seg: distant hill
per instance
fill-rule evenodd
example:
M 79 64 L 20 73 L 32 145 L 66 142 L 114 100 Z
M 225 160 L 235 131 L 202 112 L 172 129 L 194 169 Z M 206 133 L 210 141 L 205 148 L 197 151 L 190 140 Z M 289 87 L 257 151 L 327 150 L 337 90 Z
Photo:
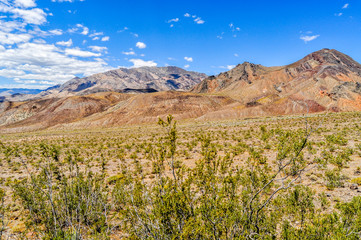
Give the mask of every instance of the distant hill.
M 188 71 L 177 67 L 168 66 L 170 67 L 157 67 L 125 68 L 117 69 L 83 78 L 75 78 L 63 84 L 43 92 L 40 96 L 63 97 L 70 96 L 91 94 L 99 92 L 107 92 L 111 91 L 116 92 L 126 92 L 141 93 L 165 91 L 173 90 L 178 91 L 186 91 L 190 89 L 207 77 L 206 74 Z
M 0 96 L 7 96 L 15 94 L 37 94 L 44 90 L 37 89 L 33 89 L 15 88 L 0 88 Z
M 336 50 L 323 49 L 307 56 L 299 61 L 286 66 L 276 67 L 267 67 L 246 62 L 237 66 L 233 69 L 227 72 L 222 73 L 217 76 L 212 76 L 207 78 L 193 88 L 191 92 L 198 93 L 218 94 L 228 96 L 239 101 L 244 108 L 240 111 L 238 115 L 263 115 L 290 114 L 300 112 L 316 112 L 328 110 L 335 111 L 348 111 L 361 110 L 361 65 L 350 57 Z

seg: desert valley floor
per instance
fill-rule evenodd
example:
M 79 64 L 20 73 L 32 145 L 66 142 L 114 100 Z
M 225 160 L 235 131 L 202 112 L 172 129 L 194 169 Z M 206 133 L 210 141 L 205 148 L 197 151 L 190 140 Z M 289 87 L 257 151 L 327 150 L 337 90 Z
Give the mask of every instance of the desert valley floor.
M 308 186 L 315 194 L 314 201 L 317 211 L 326 211 L 321 206 L 321 200 L 323 195 L 330 206 L 329 211 L 339 202 L 349 201 L 356 196 L 361 196 L 361 191 L 349 188 L 355 184 L 361 184 L 361 112 L 351 112 L 349 113 L 327 113 L 220 121 L 182 121 L 177 124 L 178 137 L 174 163 L 175 169 L 186 168 L 195 169 L 199 161 L 205 158 L 205 138 L 209 139 L 208 147 L 215 155 L 214 159 L 232 159 L 232 171 L 239 169 L 247 169 L 252 159 L 258 159 L 261 164 L 267 164 L 272 169 L 276 169 L 278 156 L 281 147 L 289 145 L 289 141 L 296 141 L 298 137 L 305 137 L 306 132 L 311 131 L 307 146 L 303 151 L 303 157 L 310 165 L 320 165 L 324 161 L 325 165 L 309 169 L 296 183 Z M 58 152 L 58 162 L 60 171 L 67 172 L 66 166 L 69 161 L 74 161 L 79 169 L 96 173 L 103 173 L 107 187 L 111 189 L 115 184 L 128 176 L 141 177 L 146 183 L 151 183 L 155 176 L 153 150 L 162 146 L 162 139 L 168 132 L 156 123 L 112 128 L 79 130 L 67 131 L 47 130 L 35 132 L 0 135 L 0 156 L 1 160 L 0 179 L 7 193 L 5 202 L 9 205 L 9 216 L 8 235 L 13 236 L 33 236 L 25 230 L 29 220 L 27 216 L 28 210 L 19 207 L 18 200 L 12 201 L 12 184 L 28 178 L 30 172 L 36 174 L 49 156 L 44 154 L 44 149 L 56 148 Z M 114 239 L 123 239 L 120 229 L 111 232 Z M 172 169 L 166 164 L 165 173 L 171 177 Z M 282 143 L 281 137 L 284 132 L 296 133 L 287 136 Z M 116 217 L 111 220 L 115 224 L 120 219 Z M 336 174 L 336 178 L 330 177 L 332 173 Z M 337 174 L 337 168 L 343 169 Z

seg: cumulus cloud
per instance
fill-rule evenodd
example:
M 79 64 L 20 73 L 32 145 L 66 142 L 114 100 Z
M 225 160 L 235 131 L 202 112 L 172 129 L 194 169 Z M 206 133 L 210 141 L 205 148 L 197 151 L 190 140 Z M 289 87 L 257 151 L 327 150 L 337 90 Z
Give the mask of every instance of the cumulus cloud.
M 122 52 L 122 54 L 127 55 L 136 55 L 134 51 L 132 51 L 124 52 L 126 51 Z
M 84 58 L 91 57 L 98 57 L 102 55 L 99 53 L 92 53 L 94 52 L 80 50 L 79 48 L 73 48 L 71 49 L 66 49 L 65 52 L 66 55 L 81 57 L 86 57 Z
M 199 17 L 198 16 L 195 20 L 194 18 L 194 22 L 196 22 L 198 24 L 203 24 L 206 22 L 203 20 Z
M 171 19 L 167 21 L 168 23 L 175 22 L 179 22 L 179 18 L 173 18 L 175 19 Z
M 15 6 L 25 8 L 35 7 L 36 5 L 34 1 L 32 0 L 14 0 L 14 2 Z
M 310 36 L 301 36 L 300 39 L 302 40 L 306 43 L 307 43 L 316 39 L 321 36 L 319 35 L 314 35 Z
M 227 65 L 227 69 L 230 70 L 236 67 L 236 65 Z
M 82 30 L 80 34 L 84 35 L 88 35 L 89 31 L 89 28 L 81 24 L 77 24 L 76 26 L 77 28 L 81 28 Z
M 0 44 L 11 45 L 20 43 L 29 42 L 33 37 L 32 35 L 24 33 L 25 34 L 16 34 L 10 33 L 0 32 Z
M 186 69 L 190 67 L 190 65 L 185 65 L 184 68 Z
M 341 8 L 343 9 L 347 9 L 349 7 L 349 3 L 347 3 Z
M 217 68 L 230 70 L 234 68 L 235 67 L 237 66 L 235 65 L 228 65 L 226 66 L 212 66 L 212 68 Z
M 106 37 L 102 37 L 101 41 L 106 42 L 104 41 L 109 41 L 110 39 L 110 37 L 108 36 L 104 36 Z
M 145 49 L 146 48 L 146 44 L 142 42 L 138 42 L 136 43 L 136 47 L 138 47 L 140 49 Z
M 107 47 L 93 46 L 89 46 L 90 51 L 81 50 L 79 47 L 70 48 L 73 44 L 72 39 L 63 41 L 59 41 L 54 44 L 47 43 L 47 37 L 52 36 L 59 36 L 64 34 L 63 29 L 54 29 L 45 31 L 41 29 L 41 25 L 47 22 L 47 15 L 43 10 L 50 11 L 47 9 L 36 8 L 35 0 L 0 0 L 0 13 L 5 13 L 6 16 L 0 18 L 0 77 L 9 79 L 14 81 L 6 85 L 29 87 L 47 87 L 64 82 L 76 76 L 87 76 L 96 73 L 107 71 L 112 69 L 100 56 L 107 51 Z M 85 36 L 90 34 L 89 28 L 81 24 L 77 24 L 74 28 L 69 30 L 70 33 L 76 32 Z M 101 36 L 96 32 L 92 32 L 97 36 Z
M 0 4 L 0 12 L 9 13 L 13 13 L 12 18 L 19 18 L 23 19 L 24 22 L 30 24 L 40 25 L 46 22 L 46 18 L 47 14 L 41 9 L 37 8 L 27 9 L 16 8 L 12 7 L 8 7 L 2 4 Z
M 107 47 L 99 46 L 89 46 L 90 49 L 95 52 L 107 52 L 108 48 Z
M 148 67 L 156 67 L 157 65 L 158 64 L 153 61 L 145 61 L 141 59 L 130 59 L 129 62 L 133 63 L 133 66 L 131 68 Z
M 72 39 L 67 40 L 69 41 L 60 41 L 56 43 L 57 45 L 69 47 L 73 45 L 73 43 Z
M 104 34 L 103 32 L 95 32 L 91 34 L 90 33 L 89 37 L 93 38 L 93 37 L 105 35 Z
M 53 29 L 55 30 L 50 30 L 49 33 L 53 35 L 62 35 L 63 33 L 64 32 L 60 29 Z
M 85 61 L 70 57 L 67 55 L 86 55 L 85 53 L 81 53 L 80 50 L 76 51 L 67 49 L 68 54 L 63 54 L 61 50 L 54 45 L 48 44 L 22 43 L 16 48 L 6 49 L 1 52 L 0 57 L 0 76 L 14 79 L 17 83 L 30 84 L 43 84 L 52 85 L 62 83 L 78 75 L 82 75 L 84 76 L 106 71 L 112 69 L 101 59 L 97 58 L 97 59 Z M 89 55 L 99 56 L 99 54 L 90 53 Z
M 185 60 L 189 62 L 193 62 L 193 58 L 191 57 L 184 57 Z
M 190 17 L 192 16 L 188 13 L 186 13 L 185 12 L 184 17 Z

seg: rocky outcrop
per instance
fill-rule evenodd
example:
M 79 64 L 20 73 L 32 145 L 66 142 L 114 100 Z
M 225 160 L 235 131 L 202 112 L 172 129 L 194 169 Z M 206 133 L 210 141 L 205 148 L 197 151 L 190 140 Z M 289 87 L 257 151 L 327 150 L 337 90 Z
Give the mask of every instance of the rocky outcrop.
M 293 112 L 283 104 L 287 102 L 294 102 L 297 106 L 301 102 L 313 102 L 313 106 L 320 106 L 314 109 L 336 109 L 340 111 L 361 110 L 360 104 L 361 65 L 348 56 L 336 50 L 323 49 L 307 56 L 299 61 L 289 65 L 280 67 L 265 67 L 261 65 L 252 64 L 247 62 L 239 65 L 227 72 L 207 78 L 193 88 L 191 92 L 198 93 L 215 93 L 229 96 L 240 101 L 246 107 L 256 107 L 261 108 L 266 111 L 270 109 L 278 108 L 283 109 L 287 112 Z M 311 109 L 304 103 L 304 111 Z

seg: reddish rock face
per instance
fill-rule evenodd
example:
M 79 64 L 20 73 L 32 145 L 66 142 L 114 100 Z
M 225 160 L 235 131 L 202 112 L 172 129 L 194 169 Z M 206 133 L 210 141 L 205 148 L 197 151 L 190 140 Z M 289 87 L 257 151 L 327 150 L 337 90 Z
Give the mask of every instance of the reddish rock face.
M 278 107 L 282 110 L 284 102 L 295 100 L 311 103 L 313 105 L 304 111 L 316 112 L 320 111 L 336 109 L 340 111 L 361 110 L 359 103 L 359 98 L 361 95 L 361 65 L 348 56 L 335 50 L 323 49 L 307 56 L 299 61 L 289 65 L 280 67 L 266 67 L 246 62 L 227 72 L 219 74 L 218 76 L 208 77 L 191 90 L 196 93 L 214 93 L 226 95 L 238 100 L 242 104 L 249 107 L 251 106 L 260 107 L 265 111 L 272 115 L 274 109 Z

